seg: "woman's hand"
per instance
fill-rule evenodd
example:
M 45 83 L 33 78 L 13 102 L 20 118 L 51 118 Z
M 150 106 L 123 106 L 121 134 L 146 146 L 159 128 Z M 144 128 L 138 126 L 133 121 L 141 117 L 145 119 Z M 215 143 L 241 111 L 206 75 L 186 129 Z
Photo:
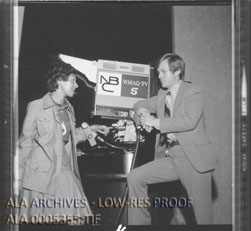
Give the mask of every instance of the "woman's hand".
M 100 133 L 104 135 L 105 136 L 107 136 L 109 132 L 109 128 L 107 126 L 103 125 L 91 125 L 90 127 L 93 132 Z

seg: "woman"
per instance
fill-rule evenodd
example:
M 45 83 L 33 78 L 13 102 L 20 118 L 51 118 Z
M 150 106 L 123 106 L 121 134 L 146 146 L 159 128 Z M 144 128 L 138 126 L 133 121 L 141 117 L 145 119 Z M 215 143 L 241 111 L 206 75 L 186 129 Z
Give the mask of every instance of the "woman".
M 83 223 L 85 217 L 92 214 L 89 204 L 83 191 L 77 162 L 76 145 L 80 140 L 86 140 L 85 134 L 82 128 L 75 128 L 75 120 L 74 111 L 72 106 L 67 99 L 67 97 L 73 97 L 78 86 L 76 80 L 75 70 L 71 65 L 58 60 L 51 67 L 46 76 L 48 93 L 42 98 L 29 103 L 20 138 L 19 144 L 18 161 L 19 167 L 18 180 L 21 184 L 21 199 L 25 200 L 28 206 L 22 206 L 20 211 L 21 215 L 25 215 L 29 222 L 36 223 L 40 216 L 40 223 L 43 218 L 47 223 L 53 223 L 68 221 L 70 223 L 74 220 L 75 223 Z M 91 126 L 91 129 L 104 133 L 108 131 L 105 126 Z

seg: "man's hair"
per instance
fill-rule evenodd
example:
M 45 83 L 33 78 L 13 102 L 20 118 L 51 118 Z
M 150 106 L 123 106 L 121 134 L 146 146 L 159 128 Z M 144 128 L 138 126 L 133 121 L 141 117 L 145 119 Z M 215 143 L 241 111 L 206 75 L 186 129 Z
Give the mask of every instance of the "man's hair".
M 52 63 L 51 64 L 49 69 L 45 76 L 46 80 L 46 87 L 49 92 L 51 92 L 55 91 L 58 87 L 57 80 L 67 81 L 69 77 L 71 74 L 75 74 L 77 73 L 76 69 L 71 66 L 71 65 L 64 62 L 60 59 L 58 58 L 57 60 Z
M 181 57 L 175 54 L 169 53 L 168 53 L 164 55 L 157 61 L 157 68 L 162 62 L 167 61 L 167 62 L 169 66 L 169 70 L 173 73 L 176 71 L 180 70 L 181 71 L 179 77 L 181 78 L 179 79 L 184 79 L 185 75 L 185 63 Z

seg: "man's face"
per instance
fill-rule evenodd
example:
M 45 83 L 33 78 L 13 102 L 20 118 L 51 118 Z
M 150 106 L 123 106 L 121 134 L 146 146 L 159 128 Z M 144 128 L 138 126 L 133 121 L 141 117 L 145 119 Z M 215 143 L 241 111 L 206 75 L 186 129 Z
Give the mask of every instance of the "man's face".
M 175 85 L 180 79 L 179 75 L 180 73 L 180 71 L 176 71 L 173 73 L 170 71 L 168 62 L 166 61 L 168 60 L 165 60 L 159 64 L 158 70 L 159 74 L 158 78 L 160 79 L 161 84 L 163 88 L 169 88 Z
M 66 97 L 73 97 L 76 89 L 77 87 L 78 89 L 78 85 L 76 81 L 76 76 L 73 74 L 71 74 L 68 79 L 69 80 L 65 81 L 60 80 L 58 81 L 58 85 L 59 87 Z

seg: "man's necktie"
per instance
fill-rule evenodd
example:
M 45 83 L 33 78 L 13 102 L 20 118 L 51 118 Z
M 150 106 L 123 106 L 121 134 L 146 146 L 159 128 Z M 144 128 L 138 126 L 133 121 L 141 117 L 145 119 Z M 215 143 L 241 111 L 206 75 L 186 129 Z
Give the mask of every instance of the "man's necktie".
M 172 97 L 170 90 L 168 90 L 166 96 L 166 98 L 164 106 L 164 117 L 171 117 L 171 109 L 170 111 L 171 103 L 171 95 Z M 165 143 L 166 145 L 168 141 L 167 134 L 161 134 L 160 139 L 160 144 L 162 147 Z
M 169 89 L 166 95 L 166 101 L 164 107 L 164 116 L 167 117 L 171 117 L 171 109 L 170 111 L 171 103 L 171 96 L 172 96 L 170 91 Z

